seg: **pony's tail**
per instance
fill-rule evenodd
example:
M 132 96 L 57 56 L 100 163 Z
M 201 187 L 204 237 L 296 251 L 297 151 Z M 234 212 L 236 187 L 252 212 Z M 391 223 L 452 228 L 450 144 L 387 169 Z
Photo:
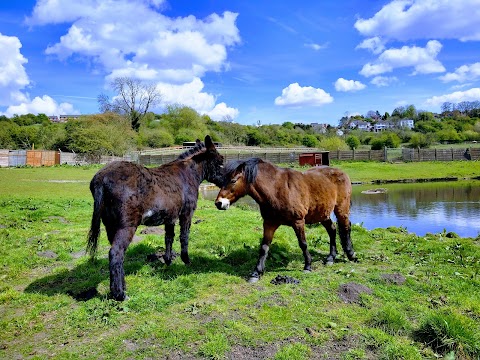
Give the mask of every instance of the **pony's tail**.
M 96 254 L 98 245 L 98 239 L 100 234 L 100 230 L 101 214 L 103 206 L 103 184 L 95 184 L 93 179 L 90 185 L 90 189 L 94 198 L 94 208 L 91 223 L 91 227 L 88 236 L 87 251 L 92 258 L 94 258 Z

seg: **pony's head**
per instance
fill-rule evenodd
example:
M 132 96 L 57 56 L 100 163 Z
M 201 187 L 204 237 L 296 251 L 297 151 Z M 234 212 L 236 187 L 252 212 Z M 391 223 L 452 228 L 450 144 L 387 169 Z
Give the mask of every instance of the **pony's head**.
M 247 194 L 249 185 L 253 183 L 257 176 L 257 167 L 258 163 L 263 162 L 261 159 L 255 158 L 241 161 L 235 161 L 228 163 L 225 168 L 223 182 L 220 190 L 215 201 L 215 204 L 219 210 L 227 210 L 231 204 L 235 203 L 239 199 Z
M 223 168 L 224 158 L 217 150 L 210 136 L 206 135 L 204 143 L 197 139 L 195 146 L 179 156 L 178 160 L 193 159 L 195 162 L 203 164 L 202 178 L 220 187 L 223 182 Z

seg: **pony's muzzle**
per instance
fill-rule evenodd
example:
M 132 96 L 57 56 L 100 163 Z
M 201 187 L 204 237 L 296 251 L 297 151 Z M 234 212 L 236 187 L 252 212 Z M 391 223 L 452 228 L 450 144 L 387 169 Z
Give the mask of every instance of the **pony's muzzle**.
M 219 198 L 215 203 L 216 207 L 220 210 L 226 210 L 228 209 L 230 205 L 230 201 L 228 199 L 224 198 Z

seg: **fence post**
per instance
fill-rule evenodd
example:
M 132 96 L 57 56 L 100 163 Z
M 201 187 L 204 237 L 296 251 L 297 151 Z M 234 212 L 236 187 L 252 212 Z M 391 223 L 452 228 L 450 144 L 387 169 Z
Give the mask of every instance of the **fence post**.
M 353 160 L 355 160 L 355 148 L 352 149 L 353 156 Z
M 384 150 L 384 162 L 387 162 L 388 161 L 387 148 L 385 145 Z

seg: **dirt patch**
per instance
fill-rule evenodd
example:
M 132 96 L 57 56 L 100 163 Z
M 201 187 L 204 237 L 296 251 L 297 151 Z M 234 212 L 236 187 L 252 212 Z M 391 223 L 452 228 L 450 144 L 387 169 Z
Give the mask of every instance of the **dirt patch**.
M 146 235 L 151 235 L 149 234 L 158 235 L 163 235 L 165 232 L 166 231 L 162 228 L 155 226 L 151 226 L 153 227 L 147 227 L 139 232 L 141 233 L 139 234 Z
M 37 252 L 37 255 L 40 257 L 48 258 L 52 259 L 56 259 L 58 256 L 55 252 L 48 250 L 46 251 Z
M 401 285 L 405 283 L 406 279 L 404 276 L 398 273 L 394 273 L 392 274 L 383 274 L 381 275 L 381 279 L 388 283 L 399 285 Z
M 164 258 L 165 251 L 164 249 L 160 249 L 160 250 L 153 254 L 148 254 L 146 258 L 147 260 L 147 261 L 151 262 L 160 261 L 161 263 L 165 263 Z M 177 254 L 176 252 L 172 250 L 172 263 L 177 256 Z
M 348 303 L 360 303 L 360 294 L 371 294 L 373 290 L 363 285 L 352 282 L 351 283 L 341 284 L 338 290 L 338 295 L 343 302 Z
M 278 350 L 279 346 L 274 344 L 264 345 L 266 346 L 252 347 L 248 347 L 237 345 L 233 346 L 230 351 L 226 354 L 226 358 L 230 360 L 243 360 L 266 359 L 270 359 L 274 357 Z
M 53 221 L 57 221 L 63 224 L 70 224 L 70 222 L 66 219 L 64 217 L 58 216 L 49 216 L 43 221 L 46 223 L 52 222 Z
M 277 285 L 286 284 L 299 284 L 300 282 L 300 280 L 294 278 L 289 276 L 282 275 L 278 275 L 273 279 L 271 280 L 271 284 Z

